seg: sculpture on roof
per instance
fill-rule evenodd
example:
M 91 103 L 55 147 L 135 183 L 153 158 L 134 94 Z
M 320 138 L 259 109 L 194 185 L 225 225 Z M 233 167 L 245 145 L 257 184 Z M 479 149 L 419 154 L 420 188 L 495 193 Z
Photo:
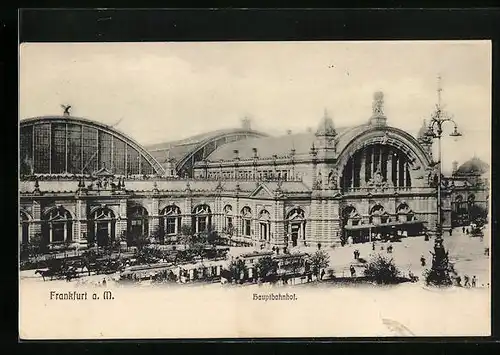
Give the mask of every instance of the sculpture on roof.
M 317 189 L 322 189 L 322 176 L 321 172 L 318 172 L 317 178 L 316 179 L 314 188 Z
M 330 188 L 333 189 L 337 189 L 338 187 L 337 180 L 338 174 L 336 170 L 334 169 L 332 169 L 329 174 L 328 179 L 328 183 Z
M 372 107 L 373 113 L 373 117 L 383 117 L 384 115 L 384 107 L 383 109 L 384 101 L 384 97 L 383 92 L 378 91 L 374 95 Z
M 72 106 L 70 105 L 61 105 L 61 106 L 63 109 L 63 115 L 65 116 L 69 116 L 70 114 L 70 110 Z

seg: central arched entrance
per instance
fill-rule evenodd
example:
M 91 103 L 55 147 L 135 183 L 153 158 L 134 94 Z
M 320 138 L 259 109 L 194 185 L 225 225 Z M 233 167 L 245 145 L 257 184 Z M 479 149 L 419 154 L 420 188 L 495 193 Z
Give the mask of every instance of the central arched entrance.
M 286 227 L 287 235 L 289 235 L 291 240 L 292 246 L 297 246 L 299 242 L 305 243 L 305 228 L 306 226 L 305 213 L 302 209 L 297 207 L 289 211 L 286 216 Z
M 412 186 L 411 171 L 412 162 L 404 152 L 398 148 L 391 146 L 380 144 L 372 144 L 357 151 L 350 157 L 343 169 L 341 180 L 341 187 L 343 191 L 348 191 L 351 189 L 380 187 L 390 187 L 403 188 Z
M 90 216 L 90 240 L 95 243 L 99 246 L 108 246 L 115 238 L 115 234 L 116 220 L 114 212 L 110 208 L 106 207 L 101 207 L 92 212 Z

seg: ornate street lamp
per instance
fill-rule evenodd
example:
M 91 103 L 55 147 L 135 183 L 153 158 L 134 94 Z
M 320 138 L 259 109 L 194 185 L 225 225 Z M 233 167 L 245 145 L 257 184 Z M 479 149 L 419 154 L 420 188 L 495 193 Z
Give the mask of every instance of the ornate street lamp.
M 438 168 L 437 191 L 437 214 L 436 237 L 436 242 L 442 243 L 442 232 L 441 199 L 441 179 L 442 163 L 441 142 L 441 138 L 443 131 L 443 125 L 447 122 L 453 123 L 454 127 L 453 132 L 449 135 L 453 137 L 459 137 L 463 135 L 458 130 L 457 125 L 453 118 L 453 116 L 444 111 L 441 102 L 441 77 L 438 75 L 438 103 L 436 104 L 436 108 L 431 117 L 426 135 L 431 138 L 438 140 Z

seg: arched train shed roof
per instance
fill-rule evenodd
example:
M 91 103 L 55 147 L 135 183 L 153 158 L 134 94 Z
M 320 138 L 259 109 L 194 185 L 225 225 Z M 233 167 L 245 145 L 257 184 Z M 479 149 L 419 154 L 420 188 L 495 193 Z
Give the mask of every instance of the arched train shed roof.
M 63 123 L 79 125 L 90 127 L 106 133 L 122 141 L 136 150 L 153 168 L 156 174 L 163 175 L 166 173 L 161 165 L 148 150 L 147 150 L 139 143 L 127 135 L 111 126 L 91 120 L 86 118 L 70 116 L 58 116 L 54 115 L 52 116 L 41 116 L 26 118 L 20 120 L 20 128 L 22 128 L 39 124 L 56 123 Z
M 270 136 L 265 133 L 250 129 L 238 128 L 222 129 L 197 135 L 184 139 L 176 141 L 145 146 L 156 159 L 162 163 L 166 163 L 170 159 L 175 162 L 176 171 L 180 171 L 187 167 L 191 167 L 195 161 L 199 161 L 204 159 L 223 145 L 227 145 L 233 142 L 246 140 L 256 138 L 262 138 Z

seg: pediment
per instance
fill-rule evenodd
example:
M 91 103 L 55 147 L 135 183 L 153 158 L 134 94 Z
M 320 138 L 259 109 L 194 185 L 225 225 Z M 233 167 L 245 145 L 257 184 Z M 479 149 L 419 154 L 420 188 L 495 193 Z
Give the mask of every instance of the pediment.
M 110 177 L 115 175 L 105 167 L 102 167 L 102 168 L 95 172 L 94 175 L 101 177 Z
M 262 184 L 261 184 L 249 195 L 252 197 L 263 197 L 267 198 L 275 196 L 274 195 L 266 185 Z

